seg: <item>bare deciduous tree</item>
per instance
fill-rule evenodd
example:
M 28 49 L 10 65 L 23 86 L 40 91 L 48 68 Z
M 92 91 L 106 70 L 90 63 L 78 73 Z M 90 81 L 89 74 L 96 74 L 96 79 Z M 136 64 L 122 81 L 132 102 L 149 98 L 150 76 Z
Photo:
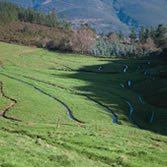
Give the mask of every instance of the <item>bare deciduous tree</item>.
M 77 30 L 73 30 L 72 33 L 70 40 L 70 45 L 73 51 L 76 52 L 85 53 L 89 53 L 93 46 L 95 42 L 96 38 L 95 33 L 91 30 L 90 29 L 83 26 L 82 26 Z

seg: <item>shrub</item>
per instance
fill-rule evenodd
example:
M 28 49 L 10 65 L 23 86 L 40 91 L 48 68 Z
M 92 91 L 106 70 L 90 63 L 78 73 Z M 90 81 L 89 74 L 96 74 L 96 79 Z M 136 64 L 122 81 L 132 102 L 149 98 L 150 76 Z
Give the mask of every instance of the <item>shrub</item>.
M 69 44 L 69 40 L 66 38 L 61 39 L 51 40 L 46 43 L 46 48 L 50 50 L 54 50 L 65 51 L 71 51 L 72 50 Z
M 90 29 L 86 27 L 82 26 L 81 26 L 77 32 L 77 30 L 73 30 L 73 31 L 71 35 L 70 41 L 69 44 L 70 42 L 70 46 L 72 50 L 72 51 L 76 52 L 85 53 L 90 53 L 91 50 L 95 42 L 95 33 Z
M 112 40 L 107 40 L 103 38 L 101 38 L 97 40 L 95 45 L 94 46 L 91 51 L 91 55 L 92 54 L 96 56 L 104 56 L 121 57 L 128 57 L 133 56 L 137 54 L 137 49 L 135 45 L 123 44 L 117 40 L 116 41 Z

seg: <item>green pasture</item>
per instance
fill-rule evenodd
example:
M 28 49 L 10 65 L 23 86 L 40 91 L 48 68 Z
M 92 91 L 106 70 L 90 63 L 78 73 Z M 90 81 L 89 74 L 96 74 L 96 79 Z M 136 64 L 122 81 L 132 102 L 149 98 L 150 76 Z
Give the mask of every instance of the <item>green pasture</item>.
M 163 167 L 167 166 L 167 162 L 166 158 L 167 152 L 167 105 L 166 101 L 167 97 L 167 80 L 166 76 L 167 68 L 166 63 L 162 60 L 155 57 L 129 60 L 125 59 L 99 58 L 85 55 L 51 52 L 43 49 L 33 48 L 4 43 L 0 43 L 0 60 L 2 64 L 0 67 L 0 80 L 3 84 L 3 91 L 7 96 L 17 100 L 17 104 L 8 110 L 6 116 L 19 119 L 22 122 L 13 121 L 0 117 L 0 167 L 50 167 L 61 166 L 74 167 L 97 166 L 101 167 L 105 166 L 120 167 L 139 167 L 148 166 Z M 0 114 L 5 108 L 10 105 L 11 101 L 0 94 Z M 69 107 L 72 112 L 73 116 L 84 123 L 79 123 L 71 119 L 67 110 L 60 102 L 60 101 Z M 136 128 L 129 118 L 130 109 L 126 101 L 132 104 L 134 111 L 131 117 L 140 128 Z M 118 124 L 114 124 L 112 115 L 108 112 L 104 106 L 108 107 L 117 116 Z M 152 123 L 149 122 L 153 111 L 155 115 Z M 123 72 L 124 65 L 128 65 L 128 69 L 126 73 Z M 129 79 L 133 83 L 130 88 L 127 83 Z M 144 104 L 140 103 L 139 96 L 143 99 Z M 99 103 L 89 100 L 87 96 Z M 99 66 L 102 66 L 102 70 L 98 71 Z M 143 75 L 146 70 L 148 75 Z M 119 84 L 124 84 L 124 88 Z M 53 99 L 52 96 L 58 100 Z

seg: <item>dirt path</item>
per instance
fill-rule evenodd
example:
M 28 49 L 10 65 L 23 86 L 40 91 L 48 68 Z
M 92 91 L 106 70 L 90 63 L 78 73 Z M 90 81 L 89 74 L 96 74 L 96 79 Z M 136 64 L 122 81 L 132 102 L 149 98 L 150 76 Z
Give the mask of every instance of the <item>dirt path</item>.
M 1 116 L 7 119 L 18 121 L 22 121 L 20 120 L 18 120 L 18 119 L 6 116 L 7 111 L 11 108 L 16 105 L 17 102 L 18 101 L 5 95 L 3 91 L 3 84 L 0 80 L 0 95 L 1 93 L 3 97 L 13 102 L 3 110 L 0 115 Z

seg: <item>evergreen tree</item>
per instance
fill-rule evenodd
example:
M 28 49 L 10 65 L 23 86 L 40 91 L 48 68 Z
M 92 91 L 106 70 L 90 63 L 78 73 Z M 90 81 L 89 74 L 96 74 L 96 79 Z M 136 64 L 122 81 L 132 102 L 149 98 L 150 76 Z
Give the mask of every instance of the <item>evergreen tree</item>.
M 4 2 L 0 2 L 0 24 L 5 24 L 15 21 L 19 20 L 18 19 L 18 7 L 15 5 L 10 3 Z
M 134 28 L 132 28 L 131 33 L 129 36 L 131 40 L 132 44 L 133 43 L 136 41 L 137 37 L 137 36 L 136 32 Z
M 36 23 L 39 24 L 44 24 L 45 23 L 44 18 L 44 16 L 42 12 L 38 12 L 36 18 Z
M 124 35 L 122 31 L 120 31 L 119 34 L 119 38 L 120 40 L 124 40 Z
M 27 10 L 27 14 L 26 19 L 27 22 L 34 23 L 35 22 L 35 18 L 36 14 L 32 7 L 29 6 Z
M 144 44 L 145 41 L 144 36 L 145 31 L 143 26 L 142 25 L 139 31 L 139 40 L 141 44 Z
M 145 43 L 150 36 L 150 32 L 148 28 L 145 29 L 144 37 L 144 41 Z
M 167 45 L 167 28 L 162 24 L 160 24 L 157 29 L 156 32 L 156 36 L 155 34 L 157 47 L 161 48 L 162 49 L 166 47 Z
M 50 21 L 52 26 L 56 26 L 57 25 L 59 21 L 58 22 L 58 18 L 57 14 L 56 9 L 53 9 L 52 13 L 51 14 L 51 20 Z
M 62 21 L 65 26 L 67 24 L 67 20 L 65 14 L 63 12 L 62 17 Z
M 156 32 L 156 30 L 152 27 L 151 26 L 150 33 L 150 37 L 154 40 L 155 40 Z

